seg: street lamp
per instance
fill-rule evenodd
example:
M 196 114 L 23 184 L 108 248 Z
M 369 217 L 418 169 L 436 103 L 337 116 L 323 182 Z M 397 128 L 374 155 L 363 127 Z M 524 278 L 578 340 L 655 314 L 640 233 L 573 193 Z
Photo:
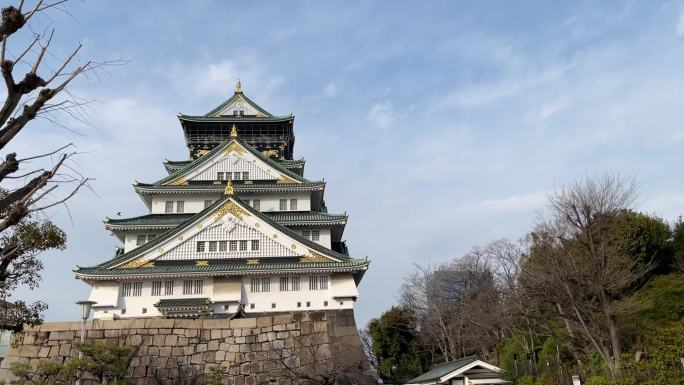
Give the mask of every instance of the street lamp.
M 93 305 L 97 303 L 97 302 L 86 300 L 82 300 L 75 303 L 81 306 L 81 332 L 80 339 L 81 345 L 85 343 L 85 329 L 87 318 L 88 320 Z M 79 372 L 79 377 L 76 383 L 77 385 L 81 385 L 80 374 Z M 83 352 L 79 350 L 79 358 L 83 358 Z

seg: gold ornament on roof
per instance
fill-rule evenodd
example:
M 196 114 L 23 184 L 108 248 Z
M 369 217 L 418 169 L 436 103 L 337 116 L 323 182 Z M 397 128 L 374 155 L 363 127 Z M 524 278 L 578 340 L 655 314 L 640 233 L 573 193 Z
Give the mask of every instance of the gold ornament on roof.
M 197 262 L 196 260 L 196 265 L 194 266 L 209 266 L 209 262 L 206 260 L 198 260 Z
M 259 259 L 247 259 L 246 262 L 247 265 L 255 265 L 260 263 Z
M 138 258 L 127 262 L 127 263 L 124 264 L 116 267 L 120 268 L 138 268 L 148 263 L 148 261 L 147 261 L 142 258 Z
M 293 179 L 286 176 L 282 176 L 277 182 L 279 184 L 293 184 L 298 183 L 297 181 Z
M 242 92 L 242 88 L 240 79 L 239 78 L 235 87 L 235 91 L 236 93 L 240 93 Z
M 228 182 L 225 189 L 224 190 L 224 195 L 228 196 L 232 196 L 234 193 L 234 188 L 231 180 L 228 180 Z
M 314 252 L 310 252 L 310 254 L 302 256 L 299 262 L 302 263 L 318 263 L 328 262 L 332 261 L 328 258 L 327 258 L 320 254 Z
M 233 138 L 237 138 L 238 136 L 237 129 L 235 124 L 233 124 L 231 130 L 230 137 Z
M 246 151 L 242 146 L 235 142 L 231 142 L 226 148 L 224 151 L 224 154 L 228 154 L 232 152 L 235 152 L 241 155 L 245 153 Z
M 174 186 L 183 185 L 187 185 L 188 183 L 187 179 L 183 178 L 179 178 L 174 180 L 166 184 L 169 185 Z
M 243 216 L 247 214 L 247 212 L 236 204 L 233 201 L 229 200 L 220 207 L 217 212 L 215 216 L 215 220 L 219 220 L 227 214 L 231 214 L 240 220 L 242 220 Z

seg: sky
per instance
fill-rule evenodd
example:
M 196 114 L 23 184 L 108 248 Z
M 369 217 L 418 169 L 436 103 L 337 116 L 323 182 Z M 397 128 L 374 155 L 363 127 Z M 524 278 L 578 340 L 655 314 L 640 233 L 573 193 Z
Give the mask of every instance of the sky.
M 73 84 L 72 93 L 92 102 L 87 109 L 89 126 L 66 120 L 67 129 L 40 120 L 28 126 L 0 156 L 9 151 L 29 155 L 73 141 L 81 153 L 76 160 L 81 174 L 94 178 L 93 191 L 82 191 L 65 207 L 54 208 L 48 215 L 68 233 L 68 249 L 44 254 L 45 271 L 39 289 L 20 289 L 15 298 L 48 302 L 47 321 L 78 319 L 79 309 L 73 302 L 88 297 L 88 285 L 73 278 L 74 266 L 91 266 L 112 257 L 117 243 L 101 223 L 105 217 L 142 215 L 147 210 L 131 186 L 134 181 L 153 182 L 166 174 L 161 161 L 186 159 L 188 154 L 176 114 L 203 114 L 231 96 L 238 77 L 247 96 L 275 115 L 295 114 L 295 157 L 306 159 L 306 178 L 327 181 L 325 196 L 329 212 L 346 212 L 351 216 L 344 235 L 353 257 L 369 257 L 372 263 L 359 288 L 356 317 L 359 328 L 397 302 L 400 285 L 417 264 L 444 263 L 494 239 L 522 237 L 544 212 L 547 193 L 577 179 L 611 172 L 635 177 L 639 185 L 638 209 L 672 221 L 684 212 L 684 180 L 677 171 L 684 161 L 684 1 L 585 1 L 560 2 L 522 1 L 288 1 L 221 1 L 71 2 L 66 13 L 57 10 L 33 22 L 32 30 L 56 29 L 51 59 L 64 58 L 77 43 L 84 43 L 77 61 L 126 59 L 127 64 L 108 68 Z M 19 52 L 21 38 L 9 50 Z

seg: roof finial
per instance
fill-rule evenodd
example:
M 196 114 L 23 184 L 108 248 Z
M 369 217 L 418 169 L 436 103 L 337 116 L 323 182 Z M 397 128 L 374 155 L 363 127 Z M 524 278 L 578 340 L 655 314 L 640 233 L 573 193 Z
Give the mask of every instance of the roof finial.
M 224 195 L 228 196 L 232 196 L 234 193 L 234 188 L 231 180 L 228 180 L 228 182 L 224 191 Z
M 235 93 L 242 93 L 242 88 L 240 79 L 238 77 L 237 85 L 236 83 L 235 89 Z
M 231 130 L 230 137 L 233 138 L 237 138 L 238 136 L 237 129 L 235 124 L 233 124 Z

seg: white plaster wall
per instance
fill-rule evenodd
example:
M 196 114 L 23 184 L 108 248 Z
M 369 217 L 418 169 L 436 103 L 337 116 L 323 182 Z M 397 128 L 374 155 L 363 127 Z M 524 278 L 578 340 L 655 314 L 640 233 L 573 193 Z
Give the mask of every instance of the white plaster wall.
M 280 211 L 279 199 L 288 199 L 288 211 L 311 211 L 310 193 L 281 193 L 277 195 L 271 195 L 249 194 L 246 193 L 239 196 L 242 200 L 250 200 L 250 206 L 253 206 L 253 199 L 260 199 L 260 211 L 264 212 L 275 211 Z M 221 194 L 209 195 L 181 195 L 167 194 L 153 197 L 150 214 L 165 214 L 165 209 L 166 201 L 174 201 L 174 213 L 176 213 L 176 201 L 184 201 L 184 213 L 198 213 L 204 209 L 204 201 L 207 200 L 215 201 L 221 198 Z M 291 210 L 290 208 L 290 199 L 297 199 L 297 210 Z
M 266 293 L 253 293 L 249 290 L 252 276 L 242 276 L 241 299 L 247 313 L 274 312 L 305 310 L 353 309 L 353 300 L 349 298 L 343 298 L 333 299 L 336 288 L 341 280 L 346 282 L 345 295 L 350 295 L 349 284 L 354 285 L 352 276 L 348 274 L 329 277 L 327 290 L 309 290 L 309 275 L 301 275 L 300 291 L 280 291 L 279 276 L 271 276 L 271 291 Z M 90 298 L 99 298 L 112 295 L 112 291 L 116 290 L 116 306 L 94 306 L 94 318 L 107 318 L 113 315 L 120 318 L 156 317 L 161 315 L 154 306 L 160 299 L 209 297 L 213 302 L 213 279 L 209 277 L 203 277 L 204 284 L 202 294 L 182 295 L 183 279 L 174 279 L 174 296 L 151 296 L 152 280 L 143 280 L 142 295 L 138 297 L 122 297 L 121 281 L 116 285 L 95 283 Z M 228 313 L 234 313 L 237 309 L 238 302 L 217 302 L 213 307 L 215 314 Z M 122 309 L 126 309 L 126 313 L 122 315 Z M 148 309 L 146 313 L 142 313 L 144 308 Z M 302 307 L 296 306 L 299 301 Z M 167 279 L 158 279 L 163 282 Z M 327 300 L 329 305 L 324 306 Z M 274 302 L 276 307 L 272 308 Z
M 130 251 L 138 247 L 137 242 L 137 236 L 141 234 L 149 235 L 154 234 L 157 236 L 161 235 L 164 231 L 155 231 L 149 230 L 151 231 L 128 231 L 125 233 L 124 246 L 124 252 Z
M 331 248 L 331 232 L 330 228 L 308 228 L 306 229 L 297 229 L 296 232 L 300 235 L 302 235 L 304 231 L 310 231 L 316 230 L 320 232 L 320 237 L 318 241 L 312 241 L 327 248 Z M 311 240 L 310 234 L 307 239 Z

